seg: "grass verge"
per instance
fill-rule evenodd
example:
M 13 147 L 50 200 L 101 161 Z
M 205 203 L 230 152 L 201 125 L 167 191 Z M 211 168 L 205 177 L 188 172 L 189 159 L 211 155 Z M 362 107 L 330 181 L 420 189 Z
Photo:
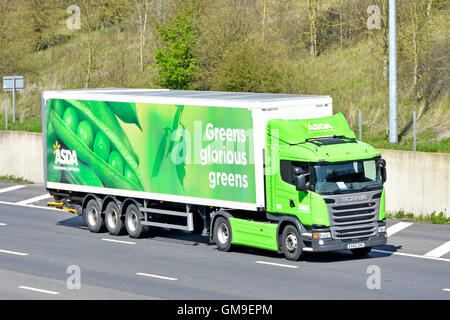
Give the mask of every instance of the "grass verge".
M 438 213 L 437 215 L 434 211 L 432 214 L 428 215 L 421 215 L 417 216 L 411 213 L 406 213 L 402 211 L 400 211 L 396 213 L 389 213 L 387 214 L 387 218 L 397 220 L 395 219 L 409 220 L 423 223 L 442 224 L 450 224 L 450 217 L 446 217 L 443 212 Z
M 34 183 L 21 177 L 16 177 L 12 175 L 8 175 L 10 176 L 0 176 L 0 182 L 4 182 L 20 184 L 32 184 Z

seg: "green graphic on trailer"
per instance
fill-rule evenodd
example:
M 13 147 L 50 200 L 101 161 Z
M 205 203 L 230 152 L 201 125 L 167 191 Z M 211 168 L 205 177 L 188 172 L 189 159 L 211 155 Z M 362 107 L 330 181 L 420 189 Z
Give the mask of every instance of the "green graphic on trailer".
M 253 156 L 253 137 L 251 112 L 246 109 L 174 105 L 141 104 L 117 102 L 62 100 L 52 99 L 47 102 L 47 178 L 49 182 L 66 183 L 96 187 L 100 187 L 214 199 L 255 203 L 255 182 Z

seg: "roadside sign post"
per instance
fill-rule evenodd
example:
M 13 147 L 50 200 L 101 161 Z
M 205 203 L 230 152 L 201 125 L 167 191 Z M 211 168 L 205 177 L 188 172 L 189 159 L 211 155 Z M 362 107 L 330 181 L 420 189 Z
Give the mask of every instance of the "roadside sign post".
M 8 130 L 8 99 L 5 99 L 5 130 Z
M 8 92 L 12 92 L 13 98 L 13 103 L 12 107 L 13 115 L 13 123 L 15 123 L 15 93 L 17 90 L 20 91 L 24 89 L 24 80 L 23 76 L 5 76 L 7 77 L 3 77 L 3 91 Z

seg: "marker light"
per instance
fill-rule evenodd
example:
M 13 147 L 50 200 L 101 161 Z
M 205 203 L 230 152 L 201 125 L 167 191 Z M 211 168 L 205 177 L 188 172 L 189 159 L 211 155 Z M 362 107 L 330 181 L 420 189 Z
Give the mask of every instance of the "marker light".
M 386 226 L 382 226 L 378 227 L 378 233 L 382 233 L 386 232 Z
M 331 238 L 331 233 L 329 232 L 322 232 L 320 233 L 313 233 L 313 239 L 327 239 Z

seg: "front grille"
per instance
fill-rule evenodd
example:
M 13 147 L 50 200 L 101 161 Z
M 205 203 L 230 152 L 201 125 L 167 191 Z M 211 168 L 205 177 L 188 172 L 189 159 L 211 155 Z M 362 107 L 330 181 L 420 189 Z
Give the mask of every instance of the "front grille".
M 364 238 L 373 236 L 377 234 L 379 211 L 379 199 L 372 199 L 372 196 L 368 196 L 366 201 L 349 203 L 345 201 L 343 196 L 336 195 L 331 197 L 335 200 L 335 203 L 328 202 L 327 205 L 330 217 L 330 221 L 332 236 L 335 239 L 345 240 L 350 239 Z

